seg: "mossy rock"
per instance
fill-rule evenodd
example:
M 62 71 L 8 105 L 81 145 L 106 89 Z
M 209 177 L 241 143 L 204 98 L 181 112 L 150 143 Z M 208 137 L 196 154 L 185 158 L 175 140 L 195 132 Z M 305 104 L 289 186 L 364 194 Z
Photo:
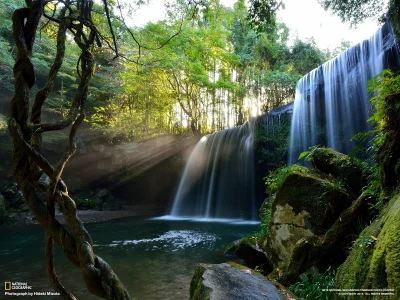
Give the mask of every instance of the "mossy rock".
M 240 242 L 240 240 L 235 240 L 227 245 L 224 250 L 224 255 L 229 256 L 234 256 Z
M 245 261 L 246 265 L 252 268 L 259 267 L 264 270 L 268 273 L 273 270 L 266 255 L 263 250 L 259 245 L 255 237 L 251 237 L 242 238 L 239 243 L 235 252 L 236 256 Z
M 361 194 L 362 187 L 367 183 L 363 175 L 365 169 L 362 162 L 358 160 L 346 155 L 333 150 L 329 148 L 315 148 L 311 153 L 311 163 L 319 170 L 327 174 L 331 175 L 344 183 L 351 191 L 357 195 Z
M 273 202 L 266 246 L 267 253 L 273 267 L 277 267 L 283 262 L 289 259 L 292 249 L 299 240 L 303 238 L 309 239 L 317 235 L 323 235 L 332 225 L 336 220 L 340 213 L 352 203 L 352 195 L 342 188 L 333 178 L 314 170 L 301 166 L 295 165 L 290 168 L 285 177 L 276 194 Z
M 195 272 L 191 280 L 190 285 L 190 299 L 193 300 L 206 300 L 210 299 L 210 297 L 211 289 L 207 287 L 203 284 L 202 276 L 206 270 L 205 265 L 201 264 L 196 267 Z
M 361 295 L 359 299 L 383 299 L 400 299 L 400 200 L 400 195 L 396 195 L 382 212 L 381 217 L 376 220 L 362 232 L 354 244 L 353 248 L 345 263 L 339 267 L 336 277 L 336 287 L 342 289 L 393 289 L 393 295 L 379 295 L 379 290 L 377 295 Z M 342 296 L 343 299 L 353 299 L 349 296 Z

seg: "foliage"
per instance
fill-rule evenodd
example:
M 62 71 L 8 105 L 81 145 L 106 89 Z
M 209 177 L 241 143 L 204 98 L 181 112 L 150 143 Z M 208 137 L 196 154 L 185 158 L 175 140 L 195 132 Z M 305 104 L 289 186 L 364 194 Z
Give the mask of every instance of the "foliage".
M 257 163 L 261 165 L 261 167 L 267 171 L 276 169 L 286 164 L 287 163 L 288 143 L 289 141 L 291 114 L 283 114 L 279 116 L 265 116 L 266 120 L 257 124 L 256 128 L 255 149 Z
M 284 8 L 283 1 L 279 0 L 250 0 L 249 2 L 250 6 L 248 18 L 251 22 L 252 26 L 257 32 L 261 32 L 273 28 L 275 24 L 276 15 L 276 11 L 282 7 Z
M 224 7 L 219 0 L 203 2 L 194 14 L 187 3 L 181 1 L 170 7 L 170 12 L 166 20 L 147 24 L 141 28 L 131 28 L 127 31 L 119 14 L 118 7 L 110 7 L 110 15 L 113 26 L 118 32 L 119 52 L 124 54 L 125 59 L 113 60 L 115 54 L 105 47 L 94 50 L 96 62 L 96 71 L 91 82 L 88 97 L 86 122 L 110 135 L 113 142 L 122 142 L 165 134 L 184 134 L 192 128 L 203 133 L 211 132 L 241 124 L 249 117 L 280 106 L 293 100 L 297 80 L 308 71 L 317 66 L 324 59 L 312 41 L 297 41 L 293 47 L 287 46 L 289 30 L 285 24 L 274 22 L 274 12 L 283 6 L 280 1 L 252 1 L 248 9 L 244 0 L 237 1 L 232 9 Z M 71 39 L 66 40 L 66 54 L 52 93 L 44 105 L 43 116 L 49 118 L 65 117 L 73 99 L 77 72 L 76 64 L 79 54 Z M 6 0 L 0 12 L 0 93 L 12 93 L 12 68 L 14 63 L 15 53 L 11 30 L 11 14 L 20 2 Z M 38 32 L 32 59 L 35 64 L 36 82 L 33 91 L 40 89 L 45 83 L 56 50 L 55 43 L 57 28 L 55 24 L 42 20 Z M 93 15 L 101 33 L 111 41 L 107 20 L 103 15 L 97 13 Z M 258 33 L 250 20 L 258 15 L 262 19 L 267 13 L 266 9 L 270 9 L 270 16 L 263 19 L 266 30 Z M 100 5 L 94 4 L 96 12 L 102 10 Z M 177 17 L 186 11 L 183 21 Z M 137 38 L 132 40 L 131 33 Z M 50 8 L 46 8 L 51 15 Z
M 355 151 L 361 151 L 365 152 L 366 158 L 366 175 L 369 183 L 366 192 L 378 199 L 378 200 L 374 207 L 378 209 L 382 209 L 384 201 L 387 198 L 383 189 L 380 181 L 379 166 L 376 160 L 378 152 L 386 142 L 387 138 L 393 131 L 387 126 L 388 115 L 392 109 L 386 100 L 387 98 L 400 92 L 400 75 L 396 75 L 393 71 L 386 69 L 369 81 L 368 88 L 368 92 L 372 94 L 370 101 L 373 109 L 373 114 L 368 120 L 373 126 L 373 130 L 366 132 L 360 132 L 353 137 L 353 140 L 364 142 L 368 145 L 366 150 L 361 147 L 356 148 Z M 397 101 L 395 109 L 400 109 L 400 105 Z
M 387 11 L 385 1 L 379 0 L 319 0 L 319 1 L 325 10 L 329 10 L 340 17 L 344 21 L 348 21 L 354 25 L 360 23 L 366 19 L 371 18 L 382 17 L 381 14 Z
M 387 104 L 386 99 L 389 96 L 400 92 L 400 75 L 395 75 L 390 69 L 384 69 L 381 73 L 377 75 L 369 81 L 368 91 L 375 94 L 371 97 L 370 101 L 374 107 L 373 114 L 368 120 L 374 127 L 374 130 L 369 134 L 373 134 L 373 141 L 372 143 L 375 148 L 378 149 L 382 146 L 388 133 L 386 129 L 386 117 L 390 108 Z M 396 109 L 400 109 L 400 104 L 399 101 L 396 105 Z
M 264 178 L 267 191 L 270 195 L 275 194 L 279 189 L 285 180 L 287 175 L 297 168 L 297 165 L 291 165 L 293 166 L 286 167 L 282 167 L 274 171 L 271 171 L 269 176 L 265 178 Z
M 271 217 L 272 207 L 274 199 L 274 197 L 270 197 L 266 199 L 265 199 L 260 209 L 260 223 L 261 221 L 260 227 L 261 227 L 260 231 L 256 232 L 255 235 L 256 239 L 262 247 L 263 249 L 265 246 L 265 244 L 267 240 L 267 236 L 269 231 Z
M 311 271 L 304 274 L 300 275 L 300 281 L 288 287 L 295 295 L 299 297 L 298 299 L 313 299 L 330 300 L 334 298 L 334 293 L 327 291 L 335 288 L 335 273 L 332 268 L 328 268 L 324 273 L 320 273 L 312 268 Z
M 300 160 L 304 159 L 306 161 L 311 161 L 312 159 L 313 152 L 320 147 L 319 145 L 315 145 L 308 148 L 310 149 L 307 151 L 305 151 L 299 154 L 298 160 Z

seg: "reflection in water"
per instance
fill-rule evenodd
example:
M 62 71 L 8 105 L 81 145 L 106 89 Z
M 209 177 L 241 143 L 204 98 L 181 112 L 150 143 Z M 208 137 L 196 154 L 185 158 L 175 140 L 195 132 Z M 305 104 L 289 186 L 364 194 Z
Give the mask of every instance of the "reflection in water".
M 121 220 L 99 224 L 92 224 L 86 225 L 94 241 L 96 253 L 109 263 L 127 287 L 132 296 L 141 299 L 188 299 L 189 285 L 196 264 L 201 262 L 218 263 L 228 260 L 222 254 L 225 245 L 234 240 L 254 232 L 259 226 L 252 224 L 205 222 L 177 221 L 159 219 L 147 220 L 137 218 Z M 44 264 L 44 232 L 39 226 L 30 226 L 15 228 L 0 228 L 0 273 L 5 281 L 24 281 L 33 286 L 34 291 L 52 291 L 47 279 Z M 56 269 L 63 284 L 75 294 L 78 299 L 99 299 L 87 292 L 84 285 L 81 281 L 80 271 L 67 260 L 58 248 L 56 254 Z

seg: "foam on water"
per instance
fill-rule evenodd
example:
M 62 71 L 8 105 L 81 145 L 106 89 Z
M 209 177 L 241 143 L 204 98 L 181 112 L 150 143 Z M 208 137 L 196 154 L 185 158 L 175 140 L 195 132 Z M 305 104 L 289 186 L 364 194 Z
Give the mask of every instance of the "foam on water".
M 188 248 L 197 247 L 207 248 L 212 249 L 217 239 L 220 239 L 216 234 L 193 230 L 170 230 L 154 238 L 149 238 L 133 240 L 126 239 L 124 240 L 113 240 L 110 244 L 106 245 L 97 245 L 95 246 L 118 247 L 127 247 L 141 245 L 148 247 L 148 251 L 166 248 L 170 251 L 176 251 Z

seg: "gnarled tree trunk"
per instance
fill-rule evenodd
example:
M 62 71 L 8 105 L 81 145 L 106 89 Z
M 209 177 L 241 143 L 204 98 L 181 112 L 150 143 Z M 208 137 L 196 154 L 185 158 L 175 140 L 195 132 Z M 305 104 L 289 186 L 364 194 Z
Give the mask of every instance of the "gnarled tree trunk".
M 92 52 L 95 44 L 99 39 L 98 32 L 91 19 L 91 11 L 93 3 L 91 0 L 63 1 L 58 10 L 59 14 L 55 17 L 45 16 L 53 22 L 58 23 L 57 53 L 46 84 L 35 96 L 29 123 L 30 91 L 35 82 L 35 73 L 31 58 L 37 28 L 45 6 L 48 2 L 43 0 L 31 1 L 26 0 L 27 7 L 18 9 L 13 13 L 13 34 L 17 49 L 17 56 L 14 68 L 15 92 L 9 107 L 9 120 L 8 124 L 13 144 L 13 173 L 19 188 L 23 193 L 25 200 L 46 232 L 46 265 L 49 278 L 55 290 L 60 292 L 62 299 L 76 299 L 60 283 L 55 272 L 53 262 L 53 245 L 55 241 L 73 264 L 81 269 L 84 280 L 89 291 L 97 296 L 109 299 L 130 299 L 127 290 L 107 263 L 94 253 L 92 239 L 82 223 L 77 216 L 75 203 L 68 194 L 67 188 L 61 179 L 61 175 L 66 163 L 76 150 L 75 141 L 75 135 L 85 115 L 85 109 L 89 83 L 94 71 L 95 65 Z M 40 117 L 43 104 L 52 91 L 57 73 L 62 64 L 65 52 L 66 31 L 68 30 L 73 34 L 75 42 L 81 50 L 81 54 L 78 69 L 80 76 L 77 90 L 67 117 L 55 123 L 43 124 Z M 41 132 L 64 129 L 70 127 L 69 142 L 69 148 L 55 168 L 40 154 Z M 68 230 L 61 225 L 54 217 L 54 202 L 59 203 L 66 220 Z M 46 186 L 38 180 L 44 172 L 50 179 L 50 183 Z

